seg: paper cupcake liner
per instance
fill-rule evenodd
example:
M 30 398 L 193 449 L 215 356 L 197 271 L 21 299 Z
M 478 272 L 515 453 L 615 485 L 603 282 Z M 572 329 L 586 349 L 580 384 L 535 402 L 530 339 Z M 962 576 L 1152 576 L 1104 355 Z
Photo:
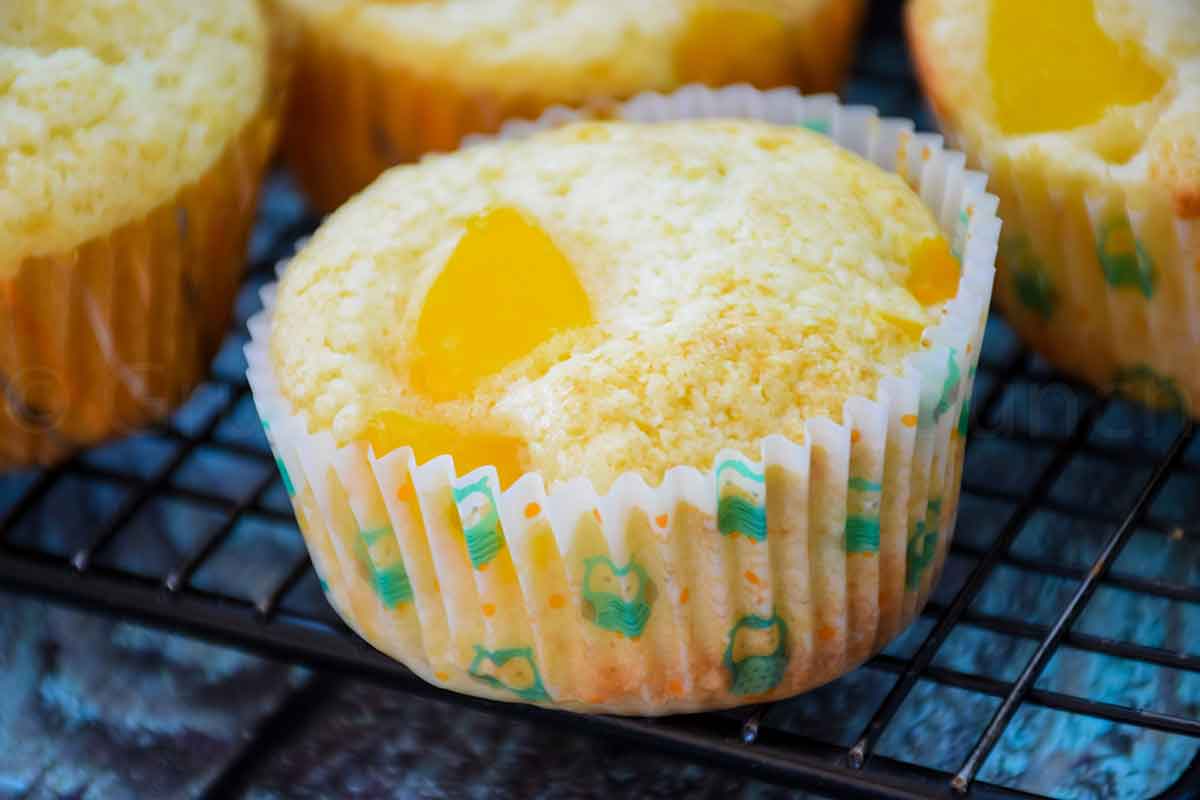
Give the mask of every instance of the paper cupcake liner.
M 535 118 L 554 103 L 576 102 L 575 98 L 547 97 L 534 82 L 524 91 L 504 91 L 464 86 L 452 80 L 402 63 L 390 63 L 344 43 L 319 25 L 279 12 L 294 34 L 295 73 L 289 119 L 284 131 L 284 148 L 289 167 L 316 208 L 330 212 L 392 165 L 414 161 L 429 152 L 454 150 L 468 134 L 495 133 L 506 120 Z M 792 34 L 795 63 L 791 82 L 808 91 L 831 91 L 840 84 L 849 65 L 864 5 L 862 0 L 832 0 Z
M 944 562 L 955 518 L 968 403 L 990 295 L 999 224 L 983 175 L 964 171 L 962 155 L 943 151 L 939 136 L 913 134 L 911 122 L 879 119 L 870 108 L 840 106 L 832 97 L 735 87 L 719 91 L 690 87 L 670 96 L 642 95 L 618 109 L 619 117 L 642 121 L 705 117 L 749 117 L 825 131 L 844 146 L 906 176 L 934 211 L 965 265 L 959 293 L 899 375 L 881 379 L 875 398 L 855 397 L 845 403 L 842 423 L 813 418 L 800 442 L 772 434 L 753 455 L 724 450 L 707 471 L 675 466 L 652 488 L 634 473 L 621 475 L 603 496 L 582 478 L 547 489 L 538 473 L 525 474 L 503 493 L 491 466 L 458 476 L 448 454 L 418 466 L 407 447 L 379 458 L 361 441 L 338 448 L 329 432 L 312 432 L 279 391 L 268 350 L 275 287 L 264 289 L 265 311 L 250 321 L 249 381 L 321 582 L 338 613 L 364 638 L 434 684 L 469 694 L 595 712 L 658 714 L 700 710 L 784 697 L 833 679 L 877 652 L 919 613 Z M 499 136 L 510 138 L 579 118 L 575 112 L 555 108 L 537 122 L 509 124 Z
M 52 463 L 85 446 L 127 432 L 165 415 L 202 380 L 224 337 L 244 264 L 245 245 L 254 216 L 258 186 L 278 130 L 281 102 L 276 91 L 205 174 L 145 216 L 65 252 L 23 260 L 11 278 L 0 278 L 0 469 Z
M 1006 228 L 999 247 L 998 301 L 1021 337 L 1056 366 L 1104 390 L 1114 389 L 1151 405 L 1200 416 L 1200 279 L 1200 219 L 1179 218 L 1169 193 L 1145 192 L 1134 198 L 1114 187 L 1099 189 L 1016 166 L 1005 157 L 988 155 L 985 144 L 968 148 L 992 175 L 993 189 L 1000 198 Z

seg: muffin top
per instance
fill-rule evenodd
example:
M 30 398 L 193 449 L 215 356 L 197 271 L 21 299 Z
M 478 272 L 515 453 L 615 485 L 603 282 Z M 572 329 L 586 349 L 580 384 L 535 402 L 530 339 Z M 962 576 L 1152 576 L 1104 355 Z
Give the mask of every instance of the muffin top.
M 574 0 L 390 0 L 281 0 L 282 4 L 350 47 L 386 62 L 402 64 L 422 73 L 453 79 L 457 85 L 533 97 L 545 102 L 579 102 L 595 96 L 629 95 L 642 90 L 665 89 L 694 81 L 717 85 L 739 80 L 767 86 L 791 83 L 794 75 L 792 31 L 832 6 L 858 7 L 857 0 Z
M 28 2 L 0 2 L 0 278 L 15 271 L 23 258 L 64 251 L 142 216 L 202 175 L 260 106 L 266 85 L 268 31 L 255 0 L 40 0 Z
M 314 430 L 330 430 L 339 443 L 366 438 L 378 455 L 412 445 L 419 463 L 449 451 L 459 472 L 495 463 L 506 486 L 523 471 L 538 470 L 549 482 L 585 475 L 602 491 L 623 471 L 635 470 L 653 484 L 677 463 L 706 468 L 724 446 L 754 453 L 761 438 L 776 432 L 801 442 L 805 420 L 822 415 L 840 420 L 843 402 L 852 395 L 874 396 L 881 376 L 897 373 L 958 287 L 959 269 L 931 214 L 901 179 L 803 129 L 750 121 L 692 121 L 655 124 L 616 122 L 576 123 L 519 140 L 499 141 L 392 170 L 329 218 L 288 267 L 279 291 L 269 347 L 281 392 Z
M 1002 155 L 1019 163 L 1049 164 L 1059 175 L 1094 183 L 1116 183 L 1135 193 L 1153 183 L 1153 191 L 1170 190 L 1179 216 L 1200 217 L 1200 3 L 1191 0 L 1016 0 L 913 0 L 909 7 L 909 27 L 918 68 L 940 117 L 992 156 Z

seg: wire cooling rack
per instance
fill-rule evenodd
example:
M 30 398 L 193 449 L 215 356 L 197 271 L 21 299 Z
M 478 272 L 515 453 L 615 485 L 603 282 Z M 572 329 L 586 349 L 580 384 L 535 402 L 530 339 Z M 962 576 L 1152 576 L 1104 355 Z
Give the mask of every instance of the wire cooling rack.
M 258 288 L 271 279 L 272 266 L 317 224 L 282 175 L 269 180 L 233 329 L 208 381 L 169 422 L 79 456 L 52 470 L 0 476 L 0 588 L 29 592 L 229 643 L 272 657 L 491 710 L 617 736 L 768 780 L 848 798 L 1200 797 L 1200 444 L 1184 419 L 1145 412 L 1066 380 L 1020 346 L 1002 321 L 993 319 L 982 351 L 958 527 L 943 579 L 923 616 L 880 656 L 834 684 L 790 701 L 726 712 L 653 720 L 582 716 L 460 697 L 427 685 L 350 634 L 323 601 L 244 381 L 245 320 L 258 309 Z M 898 33 L 894 5 L 885 5 L 871 20 L 847 100 L 874 104 L 887 114 L 913 117 L 929 129 Z

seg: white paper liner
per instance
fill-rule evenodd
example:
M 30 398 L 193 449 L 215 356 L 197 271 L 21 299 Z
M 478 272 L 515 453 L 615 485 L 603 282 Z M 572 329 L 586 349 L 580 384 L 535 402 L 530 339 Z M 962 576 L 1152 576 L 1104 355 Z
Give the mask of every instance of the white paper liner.
M 312 433 L 279 392 L 267 350 L 275 287 L 263 289 L 265 310 L 250 321 L 249 381 L 323 585 L 336 610 L 364 638 L 432 683 L 473 695 L 598 712 L 659 714 L 710 709 L 789 696 L 833 679 L 877 652 L 919 613 L 942 567 L 956 512 L 967 408 L 990 296 L 1000 224 L 982 174 L 964 170 L 962 154 L 943 151 L 940 137 L 913 133 L 911 121 L 879 119 L 871 108 L 842 106 L 831 96 L 803 97 L 792 90 L 759 91 L 742 86 L 715 91 L 693 86 L 668 96 L 645 93 L 621 107 L 621 118 L 644 121 L 702 117 L 751 117 L 828 132 L 839 143 L 904 176 L 936 213 L 964 267 L 958 294 L 899 375 L 882 379 L 874 398 L 854 397 L 845 403 L 842 425 L 825 418 L 808 421 L 803 442 L 768 435 L 753 458 L 730 450 L 718 455 L 710 472 L 676 466 L 653 488 L 633 473 L 620 476 L 602 497 L 582 478 L 546 490 L 540 474 L 527 473 L 501 494 L 491 466 L 457 477 L 450 455 L 417 466 L 407 447 L 377 459 L 362 442 L 338 448 L 329 432 Z M 509 123 L 498 136 L 517 137 L 578 118 L 575 113 L 556 107 L 536 122 Z
M 23 260 L 11 276 L 0 276 L 0 469 L 58 462 L 80 448 L 136 430 L 182 403 L 205 376 L 225 336 L 244 268 L 245 246 L 254 222 L 259 186 L 274 144 L 282 102 L 272 98 L 244 125 L 205 173 L 143 216 L 67 250 Z
M 1056 182 L 1051 166 L 1040 172 L 1000 154 L 988 154 L 989 144 L 973 140 L 968 147 L 993 177 L 994 190 L 1003 201 L 1006 229 L 1000 248 L 997 297 L 1009 320 L 1026 341 L 1061 369 L 1105 390 L 1115 389 L 1159 407 L 1200 416 L 1200 272 L 1200 219 L 1179 218 L 1169 192 L 1150 190 L 1134 198 L 1115 184 L 1096 187 L 1068 177 Z

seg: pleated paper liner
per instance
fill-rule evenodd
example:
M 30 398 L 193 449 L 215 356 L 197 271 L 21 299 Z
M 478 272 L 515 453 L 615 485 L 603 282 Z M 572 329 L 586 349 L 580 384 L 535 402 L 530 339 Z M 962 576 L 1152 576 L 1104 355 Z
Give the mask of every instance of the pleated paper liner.
M 285 64 L 271 67 L 278 75 L 261 108 L 205 174 L 148 214 L 66 252 L 23 260 L 11 278 L 0 278 L 0 469 L 58 461 L 80 448 L 129 431 L 167 414 L 202 380 L 225 335 L 244 264 L 245 246 L 255 211 L 258 187 L 278 131 Z
M 1033 170 L 1002 155 L 984 155 L 987 146 L 973 141 L 966 148 L 990 174 L 993 192 L 999 197 L 1006 230 L 1000 241 L 996 299 L 1020 336 L 1058 368 L 1104 390 L 1115 390 L 1154 407 L 1200 416 L 1200 228 L 1200 218 L 1179 217 L 1170 193 L 1151 188 L 1128 195 L 1117 187 L 1097 188 L 1047 170 Z
M 318 574 L 336 611 L 364 638 L 432 683 L 469 694 L 597 712 L 660 714 L 722 707 L 789 696 L 836 678 L 879 650 L 919 614 L 942 567 L 955 521 L 967 410 L 988 305 L 999 226 L 995 198 L 984 193 L 985 176 L 963 170 L 963 156 L 942 150 L 939 137 L 914 134 L 906 121 L 881 120 L 868 108 L 840 106 L 830 97 L 736 87 L 719 91 L 691 87 L 669 96 L 642 95 L 620 108 L 621 118 L 646 121 L 699 117 L 752 117 L 825 131 L 843 145 L 906 177 L 935 212 L 965 266 L 958 294 L 899 375 L 882 379 L 875 396 L 848 399 L 841 422 L 811 419 L 800 442 L 769 435 L 756 453 L 721 452 L 708 471 L 676 466 L 653 488 L 635 474 L 622 475 L 604 496 L 582 478 L 547 489 L 538 473 L 527 474 L 501 493 L 493 467 L 457 476 L 450 455 L 417 466 L 408 448 L 377 458 L 362 441 L 339 448 L 327 432 L 312 433 L 280 393 L 268 354 L 274 286 L 264 290 L 265 311 L 252 320 L 248 378 Z M 535 123 L 511 124 L 499 135 L 518 136 L 576 118 L 559 108 Z
M 279 12 L 295 38 L 295 77 L 289 119 L 283 134 L 287 160 L 300 185 L 316 207 L 330 212 L 392 165 L 418 160 L 425 153 L 454 150 L 467 135 L 496 132 L 506 120 L 534 118 L 556 102 L 574 102 L 573 98 L 547 96 L 534 84 L 526 91 L 466 87 L 453 79 L 401 63 L 392 63 L 342 42 L 318 25 Z M 806 24 L 790 32 L 792 63 L 786 71 L 785 82 L 812 91 L 836 90 L 849 66 L 863 8 L 863 0 L 827 0 Z M 753 73 L 752 64 L 744 64 L 739 71 Z

